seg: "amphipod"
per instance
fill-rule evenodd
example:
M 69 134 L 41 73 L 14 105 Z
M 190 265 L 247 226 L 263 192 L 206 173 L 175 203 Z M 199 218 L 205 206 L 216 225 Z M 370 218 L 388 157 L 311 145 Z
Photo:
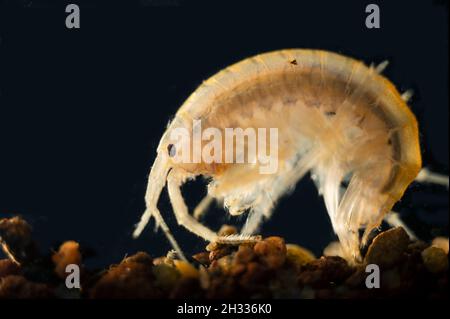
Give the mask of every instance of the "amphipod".
M 361 62 L 335 53 L 318 50 L 291 49 L 272 52 L 248 58 L 221 71 L 204 82 L 182 105 L 162 137 L 157 150 L 157 156 L 150 173 L 145 199 L 147 207 L 134 233 L 134 237 L 138 237 L 152 216 L 182 257 L 181 250 L 170 232 L 157 207 L 159 196 L 166 184 L 174 213 L 179 224 L 208 241 L 222 241 L 251 240 L 262 220 L 270 218 L 277 200 L 291 189 L 305 174 L 310 173 L 324 199 L 331 222 L 347 258 L 354 261 L 360 260 L 360 247 L 365 244 L 371 231 L 380 225 L 383 218 L 400 198 L 419 172 L 421 163 L 417 120 L 400 94 L 391 82 L 380 74 L 381 67 L 368 67 Z M 194 139 L 174 140 L 173 133 L 181 128 L 195 135 L 195 121 L 201 121 L 202 128 L 216 128 L 223 133 L 226 128 L 278 129 L 278 165 L 275 173 L 261 174 L 261 162 L 231 163 L 224 161 L 224 154 L 217 156 L 219 160 L 190 162 L 173 160 L 182 149 L 197 152 Z M 213 200 L 222 201 L 230 214 L 249 213 L 240 237 L 219 238 L 216 233 L 199 223 L 198 218 Z M 199 203 L 194 215 L 189 214 L 180 191 L 181 184 L 201 174 L 210 179 L 207 197 Z M 244 151 L 241 146 L 233 148 L 236 153 Z M 250 142 L 246 138 L 244 145 L 249 148 Z

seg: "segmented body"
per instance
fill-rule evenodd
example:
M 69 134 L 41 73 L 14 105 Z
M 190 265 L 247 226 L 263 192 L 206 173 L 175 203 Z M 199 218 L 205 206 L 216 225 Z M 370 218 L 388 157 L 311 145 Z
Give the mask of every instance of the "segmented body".
M 333 226 L 348 257 L 358 260 L 360 244 L 366 240 L 370 231 L 381 223 L 383 217 L 402 196 L 421 168 L 421 159 L 416 119 L 393 84 L 371 67 L 366 66 L 361 62 L 327 51 L 294 49 L 271 52 L 246 59 L 221 71 L 203 83 L 183 104 L 170 124 L 158 147 L 158 158 L 150 176 L 147 197 L 147 213 L 135 234 L 139 234 L 149 217 L 154 216 L 162 223 L 155 206 L 167 176 L 169 192 L 179 223 L 208 240 L 216 240 L 215 235 L 186 215 L 186 209 L 175 189 L 187 179 L 201 174 L 213 178 L 208 190 L 210 197 L 224 202 L 230 213 L 237 214 L 250 209 L 249 216 L 242 233 L 249 235 L 257 230 L 263 217 L 270 217 L 276 201 L 290 189 L 309 171 L 324 199 Z M 203 128 L 212 127 L 223 129 L 233 127 L 278 129 L 278 168 L 275 174 L 261 174 L 257 163 L 174 163 L 167 154 L 167 147 L 172 144 L 169 133 L 177 127 L 183 127 L 192 131 L 193 120 L 201 120 Z M 365 233 L 361 241 L 357 232 L 364 227 Z M 349 184 L 342 192 L 342 182 Z M 309 217 L 303 216 L 306 223 Z

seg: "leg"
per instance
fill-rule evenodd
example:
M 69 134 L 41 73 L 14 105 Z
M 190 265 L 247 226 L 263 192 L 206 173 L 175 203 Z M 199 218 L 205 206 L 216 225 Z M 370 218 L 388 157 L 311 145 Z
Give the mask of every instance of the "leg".
M 399 212 L 391 211 L 384 217 L 384 221 L 393 227 L 403 227 L 411 239 L 415 240 L 417 237 L 411 229 L 401 220 Z M 344 194 L 346 189 L 344 187 L 340 187 L 340 192 Z
M 400 215 L 399 213 L 392 211 L 391 211 L 384 217 L 384 221 L 388 223 L 390 226 L 395 227 L 402 227 L 406 232 L 411 239 L 416 240 L 417 240 L 417 237 L 411 229 L 401 220 Z
M 259 204 L 259 205 L 253 208 L 250 213 L 241 232 L 244 235 L 252 235 L 258 231 L 261 225 L 264 218 L 264 217 L 269 218 L 273 209 L 273 205 L 261 204 Z
M 251 211 L 242 230 L 242 235 L 251 235 L 258 231 L 264 218 L 269 219 L 273 213 L 275 202 L 301 179 L 310 168 L 310 164 L 312 161 L 306 156 L 305 158 L 301 159 L 294 165 L 292 169 L 284 172 L 279 176 L 273 179 L 269 179 L 261 193 L 261 198 L 256 206 Z
M 155 219 L 155 232 L 159 226 L 160 227 L 172 246 L 173 248 L 182 260 L 187 261 L 187 259 L 183 253 L 177 242 L 173 236 L 168 226 L 165 222 L 157 208 L 154 208 L 153 212 L 147 209 L 143 215 L 144 222 L 147 223 L 150 217 L 154 217 Z
M 157 203 L 161 193 L 166 183 L 166 177 L 168 169 L 164 159 L 160 154 L 158 154 L 149 176 L 145 198 L 146 206 L 147 207 L 133 233 L 133 237 L 135 238 L 139 237 L 145 227 L 148 223 L 151 217 L 155 217 L 155 232 L 158 227 L 162 229 L 165 235 L 181 259 L 186 260 L 186 259 L 181 249 L 169 229 L 157 207 Z
M 199 220 L 207 211 L 207 210 L 212 202 L 213 202 L 214 198 L 208 195 L 206 195 L 195 208 L 194 211 L 193 215 L 196 220 Z
M 181 225 L 190 231 L 208 241 L 213 242 L 217 239 L 218 235 L 208 228 L 198 222 L 193 216 L 189 215 L 188 209 L 184 202 L 180 189 L 180 187 L 183 181 L 182 177 L 178 175 L 174 168 L 169 174 L 167 179 L 168 191 L 173 210 L 177 220 L 178 224 Z
M 445 186 L 446 186 L 448 190 L 449 186 L 449 177 L 445 175 L 437 173 L 432 172 L 426 168 L 423 168 L 419 173 L 416 178 L 415 180 L 418 182 L 429 183 Z
M 435 184 L 443 186 L 449 187 L 449 177 L 445 175 L 437 173 L 431 172 L 428 168 L 423 168 L 419 173 L 415 180 L 416 182 L 423 183 L 428 183 Z M 401 219 L 400 214 L 394 211 L 389 212 L 384 218 L 384 219 L 390 226 L 395 227 L 403 227 L 411 239 L 417 239 L 417 237 L 414 233 Z

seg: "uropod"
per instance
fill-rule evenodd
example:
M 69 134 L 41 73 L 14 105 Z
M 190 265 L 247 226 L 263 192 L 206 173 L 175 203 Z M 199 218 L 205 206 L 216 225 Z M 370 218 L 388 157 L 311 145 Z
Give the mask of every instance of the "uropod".
M 157 147 L 157 156 L 150 173 L 145 197 L 146 209 L 133 235 L 138 237 L 151 217 L 155 218 L 156 225 L 162 228 L 175 250 L 184 258 L 180 248 L 168 228 L 157 207 L 160 194 L 166 185 L 175 216 L 179 224 L 208 241 L 230 242 L 254 240 L 262 220 L 270 218 L 278 199 L 291 190 L 302 177 L 309 173 L 323 198 L 334 230 L 338 237 L 345 256 L 350 260 L 359 261 L 361 246 L 365 244 L 371 231 L 380 225 L 384 217 L 401 197 L 410 183 L 416 178 L 422 166 L 417 121 L 407 105 L 406 100 L 389 80 L 380 74 L 384 64 L 377 67 L 367 66 L 362 62 L 334 53 L 320 50 L 290 49 L 261 54 L 244 60 L 226 68 L 207 80 L 185 101 L 169 124 Z M 202 129 L 214 129 L 219 135 L 231 128 L 252 129 L 258 134 L 276 129 L 276 169 L 262 173 L 263 163 L 248 156 L 252 140 L 249 136 L 232 146 L 233 158 L 244 157 L 247 161 L 226 161 L 227 146 L 219 153 L 218 148 L 225 145 L 223 141 L 215 144 L 213 160 L 197 155 L 209 141 L 184 138 L 174 139 L 181 129 L 196 137 L 197 123 L 201 123 Z M 247 213 L 248 217 L 239 236 L 221 237 L 198 221 L 198 217 L 202 215 L 213 201 L 222 202 L 231 215 Z M 179 190 L 183 183 L 200 175 L 209 178 L 208 193 L 191 215 Z M 258 151 L 267 151 L 270 146 L 258 144 L 261 140 L 269 142 L 269 137 L 265 135 L 255 144 Z M 179 160 L 181 151 L 190 153 L 183 160 Z

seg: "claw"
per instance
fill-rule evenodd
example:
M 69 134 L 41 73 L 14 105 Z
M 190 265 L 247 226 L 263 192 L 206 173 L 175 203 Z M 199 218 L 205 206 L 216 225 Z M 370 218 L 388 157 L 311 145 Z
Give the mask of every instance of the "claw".
M 232 234 L 234 235 L 221 236 L 220 235 L 216 241 L 216 242 L 220 244 L 233 245 L 247 244 L 251 243 L 255 243 L 262 240 L 262 236 L 260 235 L 253 236 L 237 234 Z

